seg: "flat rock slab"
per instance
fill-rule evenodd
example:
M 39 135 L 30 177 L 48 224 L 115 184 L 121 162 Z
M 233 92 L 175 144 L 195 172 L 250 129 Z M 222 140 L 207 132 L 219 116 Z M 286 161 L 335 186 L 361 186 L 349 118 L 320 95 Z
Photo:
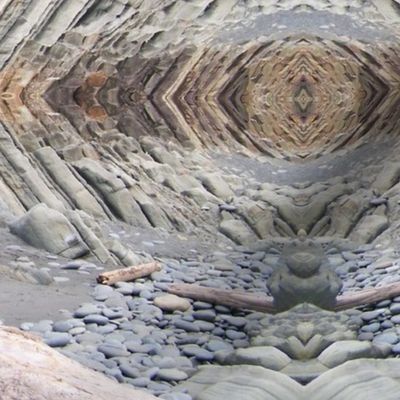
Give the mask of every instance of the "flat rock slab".
M 226 398 L 233 400 L 253 399 L 266 400 L 335 400 L 362 399 L 398 400 L 400 391 L 400 359 L 381 360 L 367 359 L 349 361 L 324 373 L 310 383 L 304 386 L 282 373 L 270 370 L 257 366 L 244 365 L 219 367 L 215 366 L 201 367 L 198 373 L 178 387 L 187 389 L 194 400 L 220 400 Z
M 389 355 L 384 353 L 384 348 L 381 349 L 370 342 L 364 341 L 348 340 L 346 341 L 339 341 L 333 344 L 326 349 L 319 355 L 318 360 L 323 364 L 329 368 L 332 368 L 342 364 L 346 361 L 361 358 L 379 358 Z M 390 351 L 390 345 L 389 347 L 389 353 Z
M 223 350 L 220 352 L 216 353 L 216 359 L 223 364 L 234 365 L 240 364 L 255 365 L 274 370 L 280 370 L 287 366 L 292 360 L 284 353 L 275 347 L 269 346 L 258 346 L 242 349 L 238 349 L 232 352 Z
M 36 338 L 17 329 L 8 327 L 0 327 L 0 391 L 2 400 L 68 400 L 128 400 L 155 400 L 155 397 L 115 382 L 101 374 L 88 369 L 69 359 L 42 343 Z

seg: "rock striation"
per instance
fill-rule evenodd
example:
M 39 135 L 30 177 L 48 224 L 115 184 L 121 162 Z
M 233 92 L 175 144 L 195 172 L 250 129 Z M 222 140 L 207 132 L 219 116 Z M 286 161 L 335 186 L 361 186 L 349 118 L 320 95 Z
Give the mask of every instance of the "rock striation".
M 67 318 L 21 324 L 24 330 L 35 332 L 50 346 L 117 381 L 141 387 L 167 400 L 218 399 L 225 397 L 346 399 L 370 396 L 390 399 L 398 397 L 398 360 L 375 360 L 399 354 L 400 309 L 396 298 L 346 314 L 326 312 L 334 304 L 336 295 L 399 281 L 400 171 L 399 165 L 400 9 L 398 0 L 195 0 L 22 0 L 4 0 L 0 6 L 0 234 L 3 239 L 0 272 L 4 279 L 55 288 L 70 281 L 91 286 L 96 271 L 158 259 L 164 269 L 134 283 L 119 282 L 113 287 L 101 285 L 74 311 L 63 310 Z M 1 330 L 4 357 L 0 378 L 5 396 L 15 397 L 17 376 L 37 398 L 67 397 L 92 398 L 126 397 L 151 398 L 111 384 L 103 377 L 78 367 L 30 338 L 6 328 Z M 172 282 L 194 283 L 216 289 L 235 289 L 272 295 L 280 314 L 268 316 L 165 294 Z M 38 377 L 35 368 L 44 368 L 48 382 Z M 52 372 L 36 362 L 51 359 Z M 30 365 L 20 365 L 22 349 Z M 85 386 L 78 379 L 87 376 Z

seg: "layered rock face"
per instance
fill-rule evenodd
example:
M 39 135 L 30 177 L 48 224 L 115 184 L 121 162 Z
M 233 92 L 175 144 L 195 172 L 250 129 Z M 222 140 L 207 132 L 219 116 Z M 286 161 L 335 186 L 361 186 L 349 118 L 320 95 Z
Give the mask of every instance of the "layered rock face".
M 399 353 L 394 339 L 386 346 L 356 341 L 359 328 L 367 341 L 375 340 L 381 329 L 399 329 L 394 306 L 370 319 L 380 327 L 364 328 L 358 313 L 340 316 L 302 305 L 305 301 L 331 310 L 338 294 L 397 281 L 400 209 L 399 122 L 400 90 L 400 3 L 396 0 L 193 0 L 41 0 L 5 0 L 0 7 L 0 233 L 10 232 L 43 254 L 70 259 L 85 258 L 101 268 L 128 266 L 159 257 L 168 272 L 157 273 L 137 287 L 96 288 L 96 302 L 114 300 L 83 316 L 74 317 L 73 326 L 59 333 L 51 323 L 42 332 L 49 343 L 62 337 L 64 350 L 83 360 L 97 348 L 96 368 L 119 380 L 139 384 L 165 396 L 167 389 L 151 382 L 152 378 L 176 383 L 195 373 L 198 363 L 215 360 L 204 347 L 196 354 L 181 346 L 193 345 L 185 334 L 209 334 L 213 341 L 226 334 L 230 351 L 214 358 L 224 366 L 205 368 L 192 378 L 174 399 L 187 400 L 185 389 L 195 399 L 218 399 L 238 390 L 237 383 L 250 382 L 247 396 L 282 399 L 298 397 L 343 399 L 354 391 L 361 397 L 372 388 L 358 384 L 368 375 L 384 381 L 388 400 L 398 391 L 399 363 L 385 360 L 339 365 L 354 358 L 377 358 Z M 301 307 L 275 317 L 249 316 L 260 329 L 254 339 L 240 331 L 247 323 L 228 328 L 222 315 L 219 326 L 212 325 L 221 308 L 198 324 L 190 325 L 200 314 L 186 315 L 194 304 L 171 297 L 155 300 L 174 279 L 223 289 L 243 289 L 271 294 L 279 311 Z M 182 352 L 196 361 L 183 371 L 157 371 L 144 378 L 124 359 L 152 342 L 117 346 L 113 341 L 132 339 L 131 321 L 143 317 L 146 333 L 169 328 L 174 334 L 154 334 L 158 340 L 175 347 L 171 354 L 179 358 Z M 7 277 L 33 276 L 33 281 L 53 282 L 47 270 L 33 272 L 29 260 L 19 259 L 14 268 L 0 267 Z M 90 329 L 97 334 L 96 343 L 83 344 Z M 327 384 L 332 377 L 340 381 L 340 391 Z M 165 240 L 172 250 L 151 249 Z M 137 292 L 143 301 L 121 299 Z M 141 233 L 156 239 L 138 243 Z M 357 372 L 355 379 L 345 377 L 353 367 Z M 80 269 L 81 259 L 66 268 Z M 213 347 L 199 338 L 195 345 Z M 197 311 L 209 310 L 208 305 L 197 305 Z M 162 320 L 163 312 L 178 312 Z M 154 362 L 140 360 L 142 368 Z M 156 294 L 146 292 L 148 283 Z
M 283 159 L 296 161 L 349 152 L 358 146 L 389 138 L 396 140 L 397 123 L 396 111 L 399 100 L 398 49 L 392 44 L 396 31 L 396 3 L 382 4 L 355 2 L 338 5 L 328 2 L 255 2 L 246 6 L 236 2 L 201 1 L 195 3 L 158 1 L 142 3 L 116 1 L 105 3 L 64 2 L 60 4 L 7 2 L 2 8 L 2 91 L 1 102 L 2 126 L 2 207 L 19 216 L 40 202 L 64 214 L 73 208 L 69 219 L 99 259 L 104 262 L 115 258 L 107 244 L 92 231 L 90 217 L 106 220 L 121 220 L 135 227 L 155 227 L 173 231 L 187 232 L 207 225 L 219 229 L 232 240 L 242 243 L 249 239 L 292 235 L 302 228 L 309 233 L 353 237 L 361 242 L 372 240 L 388 226 L 384 205 L 376 210 L 365 209 L 374 185 L 362 188 L 358 184 L 365 176 L 362 170 L 350 171 L 350 182 L 331 181 L 314 183 L 312 177 L 298 187 L 264 185 L 239 197 L 233 196 L 236 185 L 251 187 L 246 180 L 216 172 L 214 164 L 193 158 L 193 151 L 204 156 L 210 151 L 244 152 L 251 157 L 264 157 L 264 161 Z M 239 213 L 209 217 L 199 214 L 199 208 L 232 200 Z M 338 217 L 351 203 L 357 209 L 350 222 Z M 398 181 L 394 171 L 393 181 L 375 189 L 381 194 Z M 362 18 L 368 18 L 372 27 L 361 26 Z M 354 23 L 356 33 L 342 27 Z M 296 14 L 291 27 L 283 24 Z M 260 216 L 272 222 L 256 223 Z

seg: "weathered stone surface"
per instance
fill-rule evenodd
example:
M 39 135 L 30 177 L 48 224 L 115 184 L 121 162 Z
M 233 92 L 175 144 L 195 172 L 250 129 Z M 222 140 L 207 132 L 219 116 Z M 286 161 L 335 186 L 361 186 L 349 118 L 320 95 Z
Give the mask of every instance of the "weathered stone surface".
M 244 221 L 240 220 L 233 219 L 229 219 L 221 222 L 219 229 L 224 234 L 236 243 L 239 244 L 247 244 L 252 242 L 256 237 L 249 227 Z
M 390 360 L 359 360 L 351 361 L 324 373 L 310 383 L 304 386 L 289 378 L 284 374 L 258 367 L 244 365 L 233 367 L 204 367 L 196 374 L 181 386 L 188 389 L 194 399 L 203 400 L 217 400 L 229 395 L 230 398 L 237 400 L 247 397 L 252 398 L 284 400 L 305 400 L 309 399 L 318 400 L 339 400 L 353 398 L 357 396 L 361 398 L 378 398 L 386 400 L 395 400 L 400 386 L 400 364 L 397 359 Z
M 331 345 L 318 356 L 318 360 L 323 364 L 330 368 L 332 368 L 342 364 L 347 361 L 354 359 L 361 358 L 366 358 L 375 356 L 373 351 L 373 347 L 370 342 L 348 341 L 340 341 Z
M 269 369 L 279 371 L 288 365 L 291 360 L 286 354 L 274 347 L 270 346 L 257 346 L 244 349 L 239 349 L 232 352 L 227 352 L 223 351 L 216 354 L 216 360 L 222 364 L 233 365 L 243 364 L 250 365 L 257 365 Z
M 87 253 L 88 249 L 80 237 L 78 233 L 65 216 L 59 212 L 51 209 L 44 204 L 39 204 L 31 209 L 27 214 L 18 220 L 10 224 L 10 231 L 15 234 L 28 243 L 32 245 L 46 250 L 50 252 L 72 258 L 78 258 Z
M 125 400 L 129 398 L 141 400 L 155 399 L 155 397 L 112 381 L 101 374 L 90 370 L 71 360 L 46 346 L 32 336 L 13 328 L 1 327 L 0 336 L 1 361 L 0 366 L 0 388 L 3 400 L 20 399 L 32 400 L 47 399 L 70 399 L 83 400 L 102 399 L 107 400 L 111 398 Z
M 115 294 L 98 289 L 95 298 L 106 308 L 85 307 L 76 313 L 84 318 L 82 324 L 51 338 L 53 346 L 68 343 L 71 335 L 78 340 L 72 346 L 96 357 L 85 362 L 119 380 L 126 378 L 159 394 L 171 389 L 157 378 L 172 382 L 188 376 L 170 361 L 156 358 L 170 351 L 176 364 L 183 363 L 189 374 L 197 363 L 213 361 L 215 348 L 242 348 L 234 352 L 248 362 L 272 364 L 253 349 L 241 349 L 250 343 L 273 346 L 306 366 L 308 377 L 317 377 L 320 365 L 314 359 L 337 340 L 355 339 L 360 322 L 357 315 L 328 314 L 314 309 L 248 319 L 247 311 L 239 311 L 240 319 L 219 316 L 232 313 L 226 307 L 196 304 L 212 312 L 194 315 L 187 311 L 188 302 L 158 304 L 166 313 L 150 302 L 174 280 L 255 292 L 271 292 L 282 311 L 306 300 L 330 309 L 339 291 L 360 290 L 398 280 L 399 158 L 399 22 L 398 1 L 328 0 L 253 0 L 249 3 L 232 0 L 66 1 L 6 0 L 0 6 L 0 226 L 35 209 L 38 204 L 47 204 L 47 225 L 25 234 L 31 244 L 70 258 L 89 251 L 102 265 L 86 268 L 59 261 L 39 271 L 19 261 L 1 269 L 2 274 L 27 280 L 34 275 L 44 282 L 57 269 L 67 276 L 56 276 L 56 282 L 67 282 L 113 264 L 134 265 L 167 252 L 188 262 L 166 261 L 166 271 L 134 285 L 119 285 Z M 363 338 L 396 346 L 398 339 L 395 306 L 373 317 Z M 233 391 L 228 384 L 227 394 L 242 398 L 266 396 L 272 376 L 262 376 L 248 394 L 241 386 L 242 375 Z M 313 254 L 294 239 L 301 229 L 309 236 Z M 393 261 L 391 265 L 375 271 L 378 250 Z M 187 341 L 184 357 L 163 346 Z M 297 385 L 294 393 L 281 388 L 279 394 L 288 399 L 302 392 Z M 112 359 L 127 356 L 137 368 Z M 34 324 L 39 331 L 49 331 L 51 323 Z M 258 253 L 246 248 L 262 238 Z M 349 357 L 335 353 L 332 365 Z M 142 367 L 149 367 L 148 376 L 136 376 Z M 344 288 L 333 271 L 338 270 L 344 281 Z M 224 253 L 214 258 L 210 254 L 217 250 Z M 298 251 L 286 251 L 295 243 Z M 131 353 L 124 344 L 129 338 Z M 7 255 L 9 261 L 19 250 Z M 211 387 L 205 397 L 213 395 Z

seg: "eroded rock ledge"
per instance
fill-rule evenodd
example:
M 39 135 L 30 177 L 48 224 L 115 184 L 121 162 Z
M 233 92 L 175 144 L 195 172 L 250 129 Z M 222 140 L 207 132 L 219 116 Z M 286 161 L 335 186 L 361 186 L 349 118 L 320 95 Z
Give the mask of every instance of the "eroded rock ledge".
M 100 374 L 86 368 L 51 349 L 33 336 L 22 332 L 16 329 L 7 327 L 0 327 L 0 345 L 1 359 L 0 374 L 1 378 L 0 383 L 1 395 L 3 399 L 35 400 L 44 399 L 52 400 L 56 398 L 61 399 L 91 400 L 96 399 L 108 400 L 112 398 L 120 400 L 132 399 L 137 400 L 151 400 L 155 397 L 114 382 Z

